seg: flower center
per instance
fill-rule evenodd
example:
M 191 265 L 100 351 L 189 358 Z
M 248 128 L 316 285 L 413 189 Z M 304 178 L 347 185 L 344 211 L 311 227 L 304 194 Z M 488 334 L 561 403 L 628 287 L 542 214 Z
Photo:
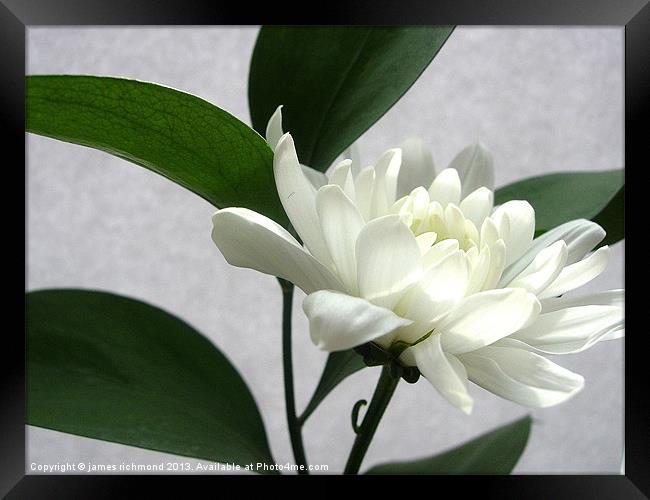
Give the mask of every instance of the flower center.
M 409 194 L 399 200 L 391 207 L 390 212 L 400 215 L 416 237 L 429 233 L 435 233 L 436 237 L 434 242 L 438 243 L 443 240 L 454 239 L 458 241 L 460 250 L 468 251 L 474 247 L 478 247 L 480 238 L 479 231 L 474 223 L 466 217 L 458 206 L 452 203 L 446 203 L 444 207 L 439 201 L 430 200 L 428 192 L 422 187 L 418 187 Z

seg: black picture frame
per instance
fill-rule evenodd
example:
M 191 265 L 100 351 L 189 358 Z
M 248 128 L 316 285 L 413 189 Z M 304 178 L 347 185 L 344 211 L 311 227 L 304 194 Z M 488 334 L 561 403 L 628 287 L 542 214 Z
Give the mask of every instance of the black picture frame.
M 643 164 L 628 170 L 627 166 L 647 157 L 646 133 L 650 87 L 650 7 L 647 0 L 512 0 L 494 1 L 448 0 L 433 2 L 422 0 L 384 0 L 348 2 L 345 6 L 329 3 L 327 9 L 304 11 L 300 20 L 284 14 L 277 3 L 256 7 L 256 17 L 251 17 L 245 6 L 188 0 L 0 0 L 0 96 L 2 100 L 0 125 L 8 147 L 15 149 L 13 157 L 6 148 L 3 163 L 5 222 L 15 223 L 18 235 L 22 224 L 23 238 L 5 236 L 5 249 L 25 260 L 25 218 L 21 221 L 15 216 L 17 203 L 10 195 L 18 192 L 14 186 L 23 178 L 14 164 L 25 160 L 25 124 L 24 111 L 25 41 L 26 27 L 37 25 L 132 25 L 247 24 L 429 24 L 492 25 L 609 25 L 625 27 L 625 143 L 626 177 L 643 168 Z M 644 297 L 631 289 L 635 285 L 626 279 L 626 321 L 630 335 L 626 338 L 625 373 L 625 446 L 626 460 L 624 476 L 437 476 L 429 487 L 462 486 L 462 492 L 476 489 L 489 498 L 542 498 L 546 499 L 581 498 L 606 499 L 646 498 L 650 493 L 650 431 L 648 425 L 650 417 L 642 335 L 647 335 L 646 329 L 640 331 L 629 326 L 636 304 Z M 25 475 L 25 341 L 19 332 L 24 332 L 24 293 L 25 275 L 15 266 L 7 265 L 16 272 L 16 278 L 8 281 L 12 292 L 6 296 L 4 312 L 17 322 L 4 332 L 1 369 L 2 403 L 0 445 L 0 494 L 9 498 L 109 498 L 127 496 L 141 482 L 149 489 L 162 486 L 169 495 L 174 487 L 187 488 L 187 481 L 212 480 L 212 477 L 38 476 Z M 638 184 L 631 183 L 632 196 L 626 197 L 626 215 L 628 208 Z

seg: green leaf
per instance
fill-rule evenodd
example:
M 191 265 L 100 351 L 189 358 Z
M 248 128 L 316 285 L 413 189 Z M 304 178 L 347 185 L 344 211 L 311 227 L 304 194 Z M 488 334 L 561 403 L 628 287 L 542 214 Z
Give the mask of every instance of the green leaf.
M 508 474 L 513 470 L 524 450 L 527 443 L 532 422 L 531 417 L 527 416 L 515 422 L 483 435 L 461 446 L 436 456 L 430 457 L 408 462 L 390 463 L 375 466 L 368 470 L 365 474 Z
M 132 80 L 91 76 L 27 76 L 27 131 L 108 152 L 156 172 L 199 195 L 217 207 L 240 206 L 265 214 L 283 225 L 287 222 L 276 191 L 272 169 L 272 150 L 256 132 L 225 111 L 197 97 L 158 85 Z
M 261 416 L 246 384 L 226 357 L 204 337 L 183 321 L 153 306 L 131 299 L 103 292 L 69 289 L 36 291 L 27 294 L 27 420 L 29 424 L 78 435 L 191 457 L 243 465 L 251 463 L 273 463 Z
M 623 238 L 623 202 L 624 174 L 623 170 L 619 170 L 580 172 L 563 172 L 528 178 L 505 186 L 495 192 L 495 204 L 500 204 L 513 199 L 528 200 L 535 209 L 536 217 L 536 234 L 538 235 L 570 220 L 582 218 L 597 221 L 607 232 L 608 245 Z
M 343 380 L 366 366 L 362 357 L 353 350 L 347 350 L 331 353 L 328 357 L 325 367 L 315 391 L 312 397 L 300 418 L 301 423 L 306 421 L 328 394 Z
M 625 186 L 623 185 L 616 194 L 605 207 L 593 220 L 607 230 L 607 235 L 600 245 L 611 245 L 624 238 L 624 206 Z
M 249 104 L 253 126 L 259 133 L 264 133 L 268 120 L 279 104 L 283 106 L 283 129 L 292 133 L 300 162 L 322 171 L 329 167 L 338 155 L 390 109 L 401 96 L 407 91 L 433 59 L 453 30 L 451 26 L 437 27 L 265 27 L 260 30 L 252 58 L 249 77 Z

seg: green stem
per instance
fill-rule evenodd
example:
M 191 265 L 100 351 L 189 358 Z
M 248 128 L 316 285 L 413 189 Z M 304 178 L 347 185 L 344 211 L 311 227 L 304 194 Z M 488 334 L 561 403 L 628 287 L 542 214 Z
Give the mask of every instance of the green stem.
M 383 366 L 381 374 L 362 424 L 359 426 L 357 435 L 344 470 L 344 474 L 357 474 L 372 439 L 379 423 L 387 407 L 401 377 L 391 370 L 391 366 L 387 364 Z
M 306 458 L 302 439 L 301 426 L 296 413 L 295 399 L 293 379 L 292 356 L 292 314 L 293 292 L 294 288 L 293 284 L 278 277 L 282 289 L 283 299 L 282 339 L 284 382 L 287 421 L 289 433 L 296 465 L 300 466 L 298 472 L 300 474 L 308 474 Z

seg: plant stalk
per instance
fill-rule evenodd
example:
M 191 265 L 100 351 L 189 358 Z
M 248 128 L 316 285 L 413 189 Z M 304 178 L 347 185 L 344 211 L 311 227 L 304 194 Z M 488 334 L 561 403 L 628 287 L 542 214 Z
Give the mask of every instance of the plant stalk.
M 293 377 L 292 352 L 292 309 L 294 285 L 288 281 L 278 278 L 282 289 L 283 298 L 282 333 L 283 368 L 287 423 L 295 461 L 299 467 L 298 474 L 308 474 L 307 460 L 305 455 L 302 437 L 301 426 L 296 411 Z
M 401 377 L 392 370 L 390 364 L 387 364 L 382 367 L 382 371 L 367 411 L 362 423 L 358 429 L 357 435 L 344 470 L 344 474 L 357 474 L 380 421 L 387 407 Z

